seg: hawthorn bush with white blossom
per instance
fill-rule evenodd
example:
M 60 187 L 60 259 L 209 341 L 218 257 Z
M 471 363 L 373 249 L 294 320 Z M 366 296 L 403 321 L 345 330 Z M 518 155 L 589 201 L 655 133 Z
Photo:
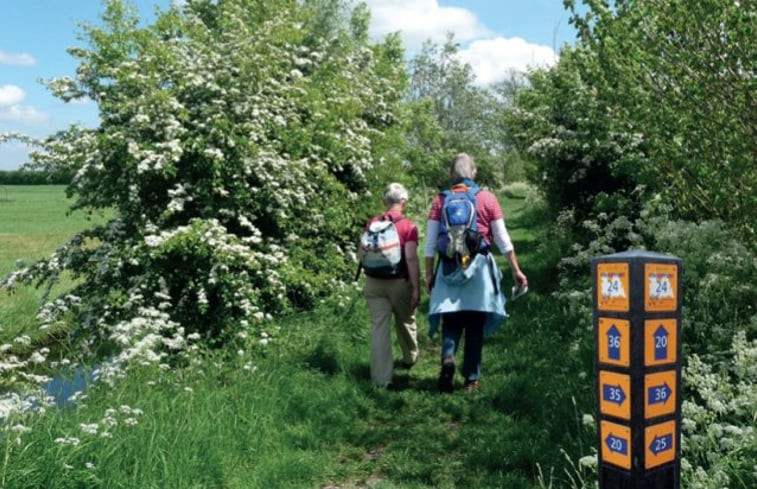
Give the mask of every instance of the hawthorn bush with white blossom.
M 687 488 L 696 489 L 717 489 L 729 487 L 753 487 L 757 480 L 757 380 L 757 340 L 748 341 L 744 330 L 734 336 L 731 349 L 732 355 L 725 369 L 717 369 L 704 361 L 697 355 L 691 355 L 682 375 L 691 392 L 682 405 L 682 448 L 684 455 L 682 462 L 683 479 Z
M 311 306 L 317 298 L 339 289 L 353 273 L 352 246 L 377 173 L 391 171 L 391 156 L 384 157 L 397 122 L 394 111 L 404 92 L 403 51 L 396 36 L 378 45 L 367 42 L 368 13 L 363 5 L 350 12 L 339 0 L 264 2 L 249 0 L 194 0 L 160 13 L 153 24 L 141 28 L 132 8 L 119 0 L 107 0 L 102 26 L 84 26 L 84 37 L 89 46 L 68 49 L 79 61 L 76 77 L 50 80 L 47 85 L 64 101 L 88 97 L 99 105 L 101 122 L 97 128 L 72 127 L 36 144 L 31 156 L 33 168 L 71 171 L 75 176 L 67 193 L 75 198 L 74 209 L 114 211 L 114 217 L 73 237 L 48 258 L 0 279 L 0 289 L 12 290 L 20 284 L 52 285 L 67 270 L 77 282 L 69 294 L 45 302 L 38 315 L 42 328 L 76 325 L 68 336 L 83 357 L 98 353 L 112 358 L 107 367 L 116 370 L 130 361 L 163 361 L 170 352 L 185 349 L 188 335 L 221 344 L 245 328 L 253 328 L 279 313 Z M 17 380 L 22 359 L 0 373 Z M 2 140 L 28 138 L 4 134 Z

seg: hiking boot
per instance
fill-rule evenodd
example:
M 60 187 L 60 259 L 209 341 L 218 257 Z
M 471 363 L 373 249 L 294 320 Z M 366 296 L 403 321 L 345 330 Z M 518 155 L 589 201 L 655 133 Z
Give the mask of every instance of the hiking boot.
M 455 363 L 453 357 L 448 357 L 443 360 L 439 379 L 438 388 L 440 392 L 445 393 L 449 393 L 453 392 L 453 382 L 455 370 Z
M 466 380 L 464 384 L 464 388 L 467 392 L 471 392 L 478 391 L 481 387 L 479 380 Z

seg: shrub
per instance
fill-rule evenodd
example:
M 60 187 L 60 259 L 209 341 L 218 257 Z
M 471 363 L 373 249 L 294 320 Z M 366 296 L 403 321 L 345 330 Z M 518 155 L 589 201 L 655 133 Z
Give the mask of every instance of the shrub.
M 75 176 L 67 191 L 75 197 L 74 208 L 112 208 L 114 219 L 75 236 L 47 259 L 0 280 L 0 287 L 11 290 L 20 283 L 53 284 L 64 270 L 72 272 L 78 283 L 69 295 L 44 305 L 39 314 L 43 327 L 69 320 L 74 326 L 72 351 L 105 352 L 115 360 L 111 370 L 134 359 L 165 362 L 167 353 L 182 349 L 187 337 L 206 337 L 220 344 L 238 328 L 253 327 L 277 314 L 312 304 L 316 298 L 333 292 L 352 273 L 351 249 L 357 224 L 379 171 L 393 171 L 381 152 L 396 125 L 395 106 L 402 100 L 404 77 L 401 48 L 395 36 L 380 45 L 368 44 L 366 11 L 359 7 L 348 20 L 342 2 L 278 2 L 256 9 L 246 0 L 194 0 L 160 13 L 152 25 L 140 28 L 135 14 L 119 0 L 108 0 L 102 26 L 85 26 L 88 47 L 69 50 L 80 61 L 76 77 L 49 80 L 51 90 L 65 101 L 87 96 L 100 107 L 101 126 L 93 129 L 73 127 L 47 139 L 31 155 L 36 169 L 71 171 Z
M 757 301 L 757 256 L 717 219 L 698 223 L 662 220 L 656 231 L 657 250 L 673 254 L 683 259 L 683 342 L 686 353 L 695 353 L 710 361 L 721 359 L 731 350 L 731 343 L 736 331 L 746 331 L 749 339 L 757 338 L 757 311 L 753 308 Z
M 682 445 L 683 454 L 682 467 L 683 486 L 693 489 L 717 489 L 725 487 L 751 488 L 757 486 L 757 430 L 754 425 L 757 414 L 757 340 L 747 341 L 745 332 L 741 331 L 734 336 L 731 350 L 732 355 L 726 369 L 717 369 L 705 362 L 696 354 L 689 358 L 683 373 L 684 385 L 689 393 L 683 402 Z

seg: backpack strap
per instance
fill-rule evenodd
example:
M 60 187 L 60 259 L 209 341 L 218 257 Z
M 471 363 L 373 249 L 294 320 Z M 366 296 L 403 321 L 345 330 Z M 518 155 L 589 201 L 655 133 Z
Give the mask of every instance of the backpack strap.
M 487 259 L 490 276 L 494 289 L 495 295 L 499 295 L 499 285 L 496 276 L 494 266 L 495 268 L 495 264 L 493 258 L 490 254 L 486 256 Z
M 391 222 L 395 224 L 400 221 L 406 219 L 405 217 L 401 215 L 393 218 L 391 217 L 387 214 L 382 214 L 380 218 L 381 221 L 391 220 Z
M 472 196 L 477 194 L 481 189 L 475 184 L 467 185 L 464 183 L 459 183 L 454 185 L 449 189 L 443 191 L 440 193 L 464 193 L 462 192 L 468 193 L 472 192 Z

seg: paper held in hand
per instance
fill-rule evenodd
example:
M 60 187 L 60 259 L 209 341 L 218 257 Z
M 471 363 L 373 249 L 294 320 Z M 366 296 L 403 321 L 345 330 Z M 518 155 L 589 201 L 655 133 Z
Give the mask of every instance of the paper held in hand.
M 527 293 L 528 289 L 527 285 L 520 286 L 516 285 L 512 287 L 511 300 L 515 300 L 519 297 Z

